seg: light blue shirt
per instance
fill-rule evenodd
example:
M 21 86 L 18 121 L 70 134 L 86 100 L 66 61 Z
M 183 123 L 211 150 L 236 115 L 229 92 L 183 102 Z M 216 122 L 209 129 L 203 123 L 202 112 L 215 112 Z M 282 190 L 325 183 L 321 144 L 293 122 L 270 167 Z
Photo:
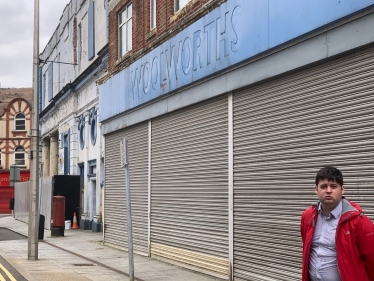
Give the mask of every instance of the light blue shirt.
M 326 217 L 321 208 L 321 202 L 318 206 L 318 218 L 312 242 L 309 263 L 309 275 L 311 281 L 341 281 L 340 275 L 337 262 L 337 256 L 335 240 L 336 229 L 342 212 L 342 202 L 340 202 L 332 211 L 328 217 Z

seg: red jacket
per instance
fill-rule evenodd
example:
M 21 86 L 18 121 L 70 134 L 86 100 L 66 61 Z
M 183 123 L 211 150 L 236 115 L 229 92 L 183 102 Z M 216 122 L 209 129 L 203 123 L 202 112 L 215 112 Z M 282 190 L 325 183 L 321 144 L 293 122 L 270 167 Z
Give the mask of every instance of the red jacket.
M 336 231 L 336 245 L 338 266 L 342 281 L 374 281 L 374 225 L 368 217 L 363 214 L 360 206 L 347 200 L 343 196 L 342 203 L 342 213 Z M 317 205 L 316 204 L 304 211 L 301 220 L 301 233 L 303 245 L 302 270 L 302 281 L 309 281 L 309 264 L 310 250 L 313 237 L 318 216 L 318 210 Z

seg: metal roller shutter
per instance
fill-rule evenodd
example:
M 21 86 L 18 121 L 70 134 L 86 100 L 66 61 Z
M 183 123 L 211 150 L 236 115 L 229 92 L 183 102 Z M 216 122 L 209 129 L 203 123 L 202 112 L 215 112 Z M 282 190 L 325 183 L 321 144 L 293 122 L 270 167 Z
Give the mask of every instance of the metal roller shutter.
M 227 95 L 161 117 L 152 121 L 152 180 L 151 203 L 151 254 L 172 260 L 193 267 L 198 270 L 206 271 L 227 276 L 228 272 L 228 129 L 228 108 Z
M 131 199 L 131 204 L 134 251 L 141 254 L 148 255 L 148 123 L 144 123 L 107 135 L 105 141 L 105 193 L 104 216 L 104 239 L 105 243 L 121 247 L 127 249 L 127 221 L 125 179 L 125 169 L 120 167 L 120 142 L 123 137 L 128 136 L 130 175 Z
M 347 198 L 359 203 L 370 218 L 374 220 L 374 168 L 373 164 L 374 134 L 374 51 L 370 49 L 345 56 L 264 84 L 250 88 L 235 94 L 233 103 L 234 111 L 234 280 L 264 281 L 301 280 L 301 240 L 299 232 L 299 222 L 303 210 L 318 200 L 314 192 L 314 178 L 318 169 L 325 165 L 335 165 L 343 171 Z

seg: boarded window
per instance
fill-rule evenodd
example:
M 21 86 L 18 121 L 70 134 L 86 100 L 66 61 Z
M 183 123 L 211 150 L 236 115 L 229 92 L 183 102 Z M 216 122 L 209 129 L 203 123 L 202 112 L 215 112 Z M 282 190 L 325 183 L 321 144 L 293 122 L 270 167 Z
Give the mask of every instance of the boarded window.
M 78 51 L 78 70 L 82 69 L 81 68 L 81 64 L 82 50 L 82 39 L 81 34 L 82 30 L 81 30 L 82 28 L 80 23 L 78 26 L 78 43 L 77 41 L 78 48 L 77 53 Z
M 48 71 L 48 101 L 51 101 L 53 98 L 53 62 L 49 64 Z
M 39 114 L 42 111 L 43 107 L 43 82 L 42 69 L 40 66 L 39 71 Z
M 94 58 L 95 56 L 95 35 L 94 16 L 94 0 L 90 5 L 88 11 L 88 59 L 90 60 Z
M 64 175 L 69 175 L 70 173 L 70 129 L 67 130 L 67 131 L 61 134 L 61 146 L 63 147 L 64 153 Z

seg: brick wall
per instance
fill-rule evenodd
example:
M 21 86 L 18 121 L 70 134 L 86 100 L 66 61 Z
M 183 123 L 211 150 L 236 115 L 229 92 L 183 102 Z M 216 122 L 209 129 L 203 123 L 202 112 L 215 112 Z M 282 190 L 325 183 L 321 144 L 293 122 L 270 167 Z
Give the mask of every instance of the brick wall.
M 165 41 L 184 29 L 209 12 L 227 0 L 192 0 L 182 9 L 175 13 L 174 10 L 174 0 L 156 0 L 156 28 L 150 31 L 150 0 L 120 0 L 109 13 L 109 76 L 118 72 Z M 133 6 L 133 38 L 132 51 L 127 54 L 123 57 L 119 59 L 118 26 L 118 14 L 131 2 Z

